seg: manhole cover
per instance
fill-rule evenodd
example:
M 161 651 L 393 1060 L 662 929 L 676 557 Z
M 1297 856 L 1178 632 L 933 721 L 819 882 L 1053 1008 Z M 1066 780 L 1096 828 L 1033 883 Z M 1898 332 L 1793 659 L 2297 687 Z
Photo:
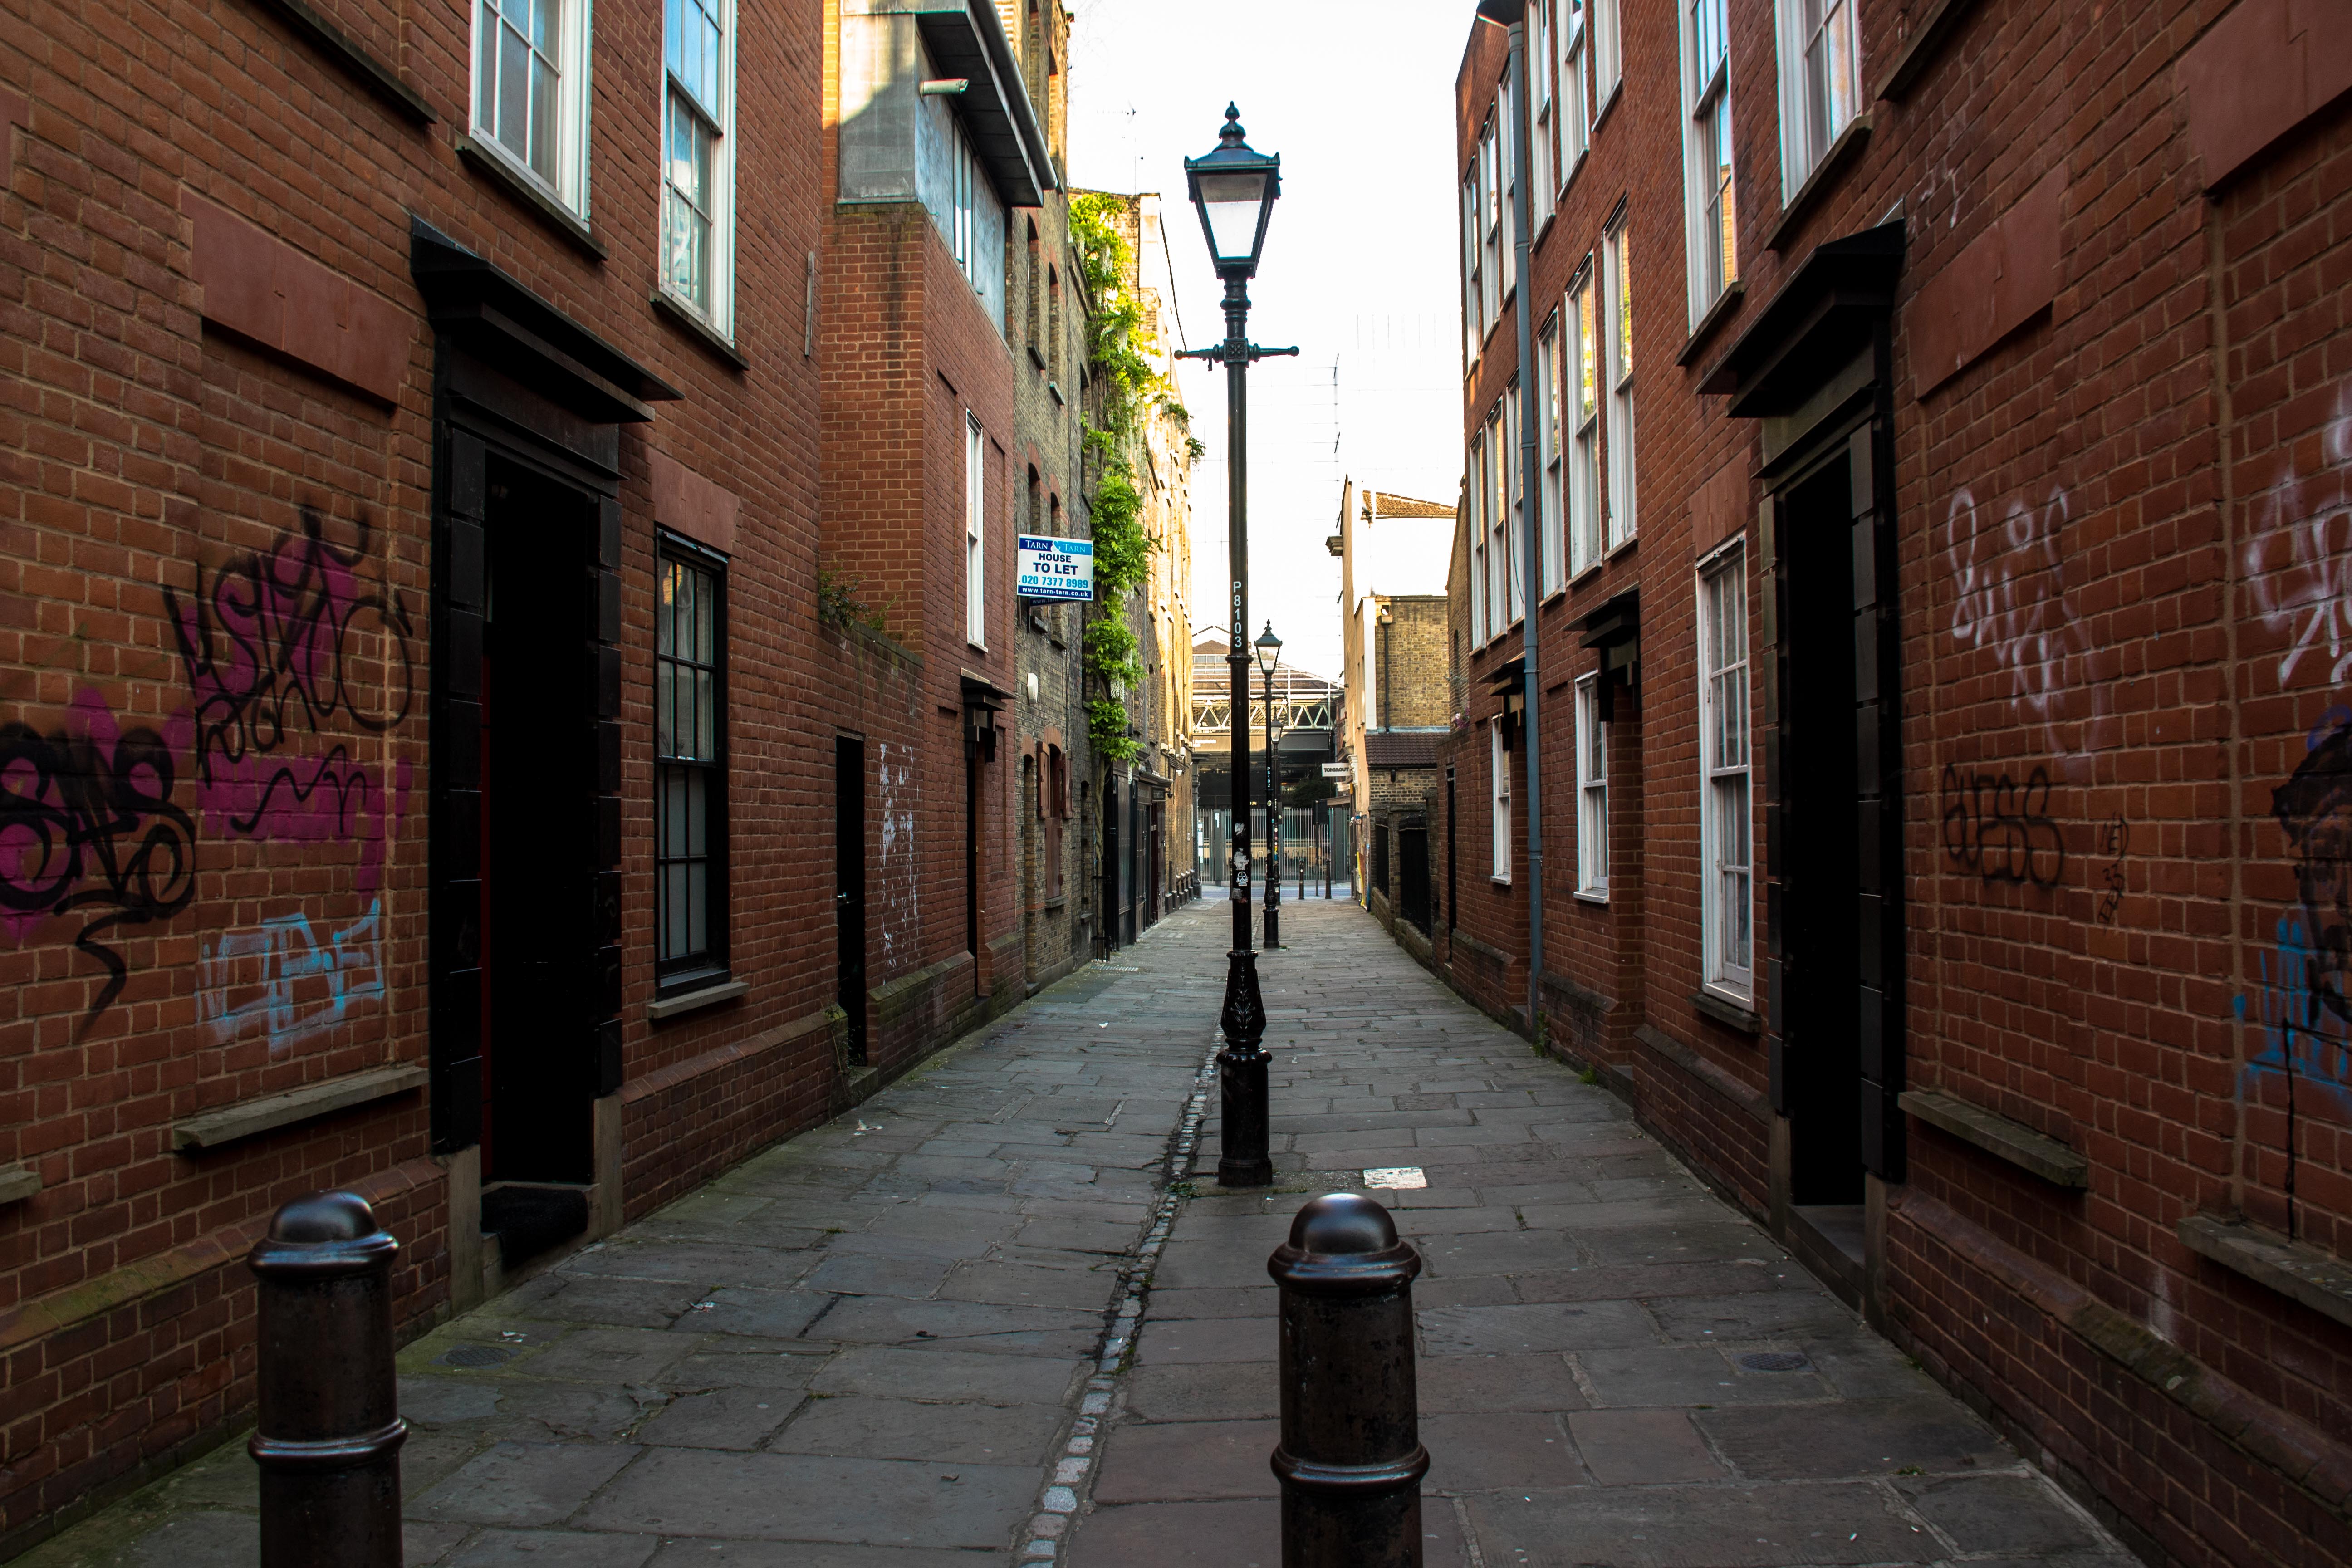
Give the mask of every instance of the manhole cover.
M 1737 1356 L 1737 1363 L 1743 1370 L 1760 1373 L 1785 1373 L 1804 1370 L 1810 1363 L 1802 1353 L 1790 1352 L 1751 1352 Z
M 508 1349 L 491 1345 L 467 1343 L 456 1346 L 436 1358 L 437 1363 L 462 1368 L 481 1368 L 498 1365 L 509 1359 L 513 1352 Z

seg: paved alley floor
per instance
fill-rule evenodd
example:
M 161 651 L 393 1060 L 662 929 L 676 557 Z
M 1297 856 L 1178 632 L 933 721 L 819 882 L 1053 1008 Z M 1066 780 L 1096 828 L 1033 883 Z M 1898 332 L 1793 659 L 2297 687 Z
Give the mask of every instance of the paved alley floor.
M 1277 1439 L 1276 1292 L 1264 1266 L 1307 1196 L 1361 1184 L 1366 1168 L 1420 1166 L 1426 1189 L 1377 1192 L 1425 1262 L 1415 1289 L 1421 1436 L 1433 1458 L 1423 1501 L 1427 1564 L 1717 1568 L 1805 1564 L 1975 1564 L 1981 1568 L 2126 1568 L 2134 1561 L 1979 1420 L 1869 1330 L 1747 1219 L 1712 1195 L 1634 1124 L 1618 1100 L 1551 1061 L 1440 986 L 1352 904 L 1285 909 L 1286 950 L 1262 956 L 1277 1192 L 1264 1197 L 1218 1193 L 1213 1103 L 1171 1237 L 1157 1261 L 1132 1364 L 1120 1378 L 1089 1496 L 1065 1558 L 1077 1568 L 1277 1568 L 1278 1506 L 1266 1457 Z
M 1351 903 L 1314 901 L 1285 910 L 1289 948 L 1261 959 L 1274 1056 L 1276 1193 L 1219 1194 L 1209 1058 L 1223 983 L 1230 906 L 1209 900 L 1176 912 L 1136 945 L 1054 987 L 843 1119 L 777 1148 L 410 1346 L 400 1356 L 409 1564 L 793 1568 L 1276 1566 L 1275 1294 L 1264 1264 L 1300 1203 L 1378 1166 L 1421 1166 L 1427 1188 L 1383 1194 L 1427 1264 L 1416 1288 L 1429 1566 L 1890 1564 L 2125 1568 L 2130 1561 L 2047 1483 L 1636 1129 L 1621 1106 L 1443 990 Z M 206 1568 L 257 1561 L 254 1468 L 236 1441 L 19 1559 L 25 1568 Z

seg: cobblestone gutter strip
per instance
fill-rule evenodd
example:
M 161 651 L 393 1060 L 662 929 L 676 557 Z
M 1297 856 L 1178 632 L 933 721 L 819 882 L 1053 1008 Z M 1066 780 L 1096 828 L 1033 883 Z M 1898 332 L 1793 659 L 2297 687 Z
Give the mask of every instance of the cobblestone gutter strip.
M 1171 1138 L 1150 1224 L 1125 1264 L 1106 1331 L 1063 1450 L 1025 1532 L 1027 1539 L 1016 1554 L 1023 1568 L 1045 1568 L 1058 1561 L 1065 1537 L 1090 1494 L 1103 1419 L 1109 1414 L 1125 1373 L 1160 1254 L 1167 1239 L 1181 1197 L 1175 1188 L 1176 1173 L 1189 1166 L 1214 1082 L 1217 1045 L 1213 1044 L 1195 1079 L 1195 1088 Z

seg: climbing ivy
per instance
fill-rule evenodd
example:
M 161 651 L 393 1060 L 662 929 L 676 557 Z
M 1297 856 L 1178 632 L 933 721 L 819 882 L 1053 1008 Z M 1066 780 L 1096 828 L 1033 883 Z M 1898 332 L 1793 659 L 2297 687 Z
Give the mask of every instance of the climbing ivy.
M 1111 762 L 1132 761 L 1141 751 L 1129 732 L 1129 715 L 1121 693 L 1144 680 L 1136 637 L 1124 614 L 1127 600 L 1146 583 L 1152 543 L 1142 524 L 1142 502 L 1129 454 L 1140 440 L 1142 418 L 1155 409 L 1183 416 L 1150 355 L 1159 346 L 1147 323 L 1141 298 L 1126 281 L 1132 270 L 1132 253 L 1115 219 L 1124 205 L 1117 196 L 1090 193 L 1073 199 L 1069 213 L 1070 232 L 1094 305 L 1087 322 L 1087 347 L 1102 393 L 1103 426 L 1083 426 L 1084 447 L 1100 475 L 1093 499 L 1092 520 L 1097 614 L 1085 626 L 1082 663 L 1087 673 L 1102 680 L 1108 694 L 1088 701 L 1088 730 L 1097 755 Z

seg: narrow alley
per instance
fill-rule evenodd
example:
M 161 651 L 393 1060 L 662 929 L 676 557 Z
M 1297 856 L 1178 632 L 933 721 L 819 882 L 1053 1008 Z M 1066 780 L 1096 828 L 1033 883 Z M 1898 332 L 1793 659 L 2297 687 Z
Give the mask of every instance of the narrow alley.
M 2081 1511 L 1634 1127 L 1617 1102 L 1444 992 L 1352 904 L 1317 900 L 1291 913 L 1290 947 L 1262 958 L 1275 1066 L 1276 1193 L 1219 1195 L 1210 1063 L 1227 913 L 1216 901 L 1182 909 L 1113 963 L 1087 967 L 845 1118 L 785 1143 L 406 1347 L 400 1359 L 408 1563 L 622 1568 L 715 1563 L 813 1568 L 1276 1563 L 1275 1295 L 1264 1262 L 1306 1195 L 1362 1183 L 1365 1167 L 1417 1167 L 1427 1187 L 1381 1192 L 1427 1264 L 1417 1288 L 1428 1563 L 1969 1564 L 2119 1568 L 2127 1561 Z M 255 1561 L 255 1470 L 237 1440 L 35 1551 L 24 1568 L 213 1568 Z

